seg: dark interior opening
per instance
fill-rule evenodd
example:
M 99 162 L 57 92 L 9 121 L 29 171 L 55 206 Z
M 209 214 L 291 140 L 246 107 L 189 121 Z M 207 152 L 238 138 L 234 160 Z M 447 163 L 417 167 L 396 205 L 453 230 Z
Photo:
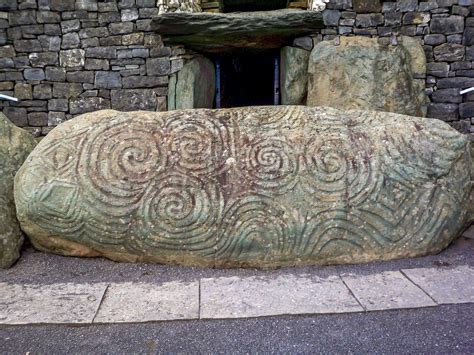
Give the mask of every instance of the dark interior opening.
M 282 9 L 287 7 L 288 0 L 223 0 L 223 12 L 238 12 L 261 11 L 268 11 L 273 10 Z
M 279 98 L 279 50 L 271 50 L 269 51 L 249 52 L 226 54 L 220 55 L 215 57 L 216 71 L 216 108 L 224 108 L 250 106 L 271 105 L 278 104 Z

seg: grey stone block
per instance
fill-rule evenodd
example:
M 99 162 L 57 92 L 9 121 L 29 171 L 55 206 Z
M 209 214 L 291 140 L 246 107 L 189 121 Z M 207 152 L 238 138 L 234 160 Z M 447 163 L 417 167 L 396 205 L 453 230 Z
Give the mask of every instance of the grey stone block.
M 60 111 L 65 112 L 69 110 L 69 103 L 67 99 L 52 99 L 48 101 L 48 110 L 51 111 Z
M 123 88 L 150 88 L 162 86 L 167 86 L 168 82 L 168 76 L 130 76 L 122 78 L 123 84 Z
M 85 53 L 87 58 L 111 59 L 117 57 L 116 48 L 114 47 L 90 47 L 92 48 L 87 48 Z
M 433 17 L 431 21 L 430 26 L 431 33 L 453 34 L 458 33 L 462 33 L 464 30 L 464 17 L 452 15 L 448 17 Z
M 77 97 L 82 93 L 83 89 L 82 84 L 78 83 L 65 83 L 59 82 L 53 84 L 53 97 L 58 98 L 70 98 Z
M 37 127 L 46 126 L 48 122 L 48 116 L 46 112 L 33 112 L 28 114 L 28 122 L 29 126 Z
M 123 111 L 148 110 L 154 111 L 157 107 L 157 101 L 155 92 L 151 89 L 125 89 L 121 90 L 111 90 L 112 109 Z
M 95 75 L 95 87 L 99 89 L 110 89 L 121 88 L 122 86 L 122 80 L 120 75 L 121 74 L 117 72 L 101 71 L 97 71 Z
M 51 81 L 65 81 L 66 77 L 66 71 L 64 68 L 56 67 L 47 67 L 46 66 L 45 71 L 46 80 Z
M 60 61 L 60 65 L 64 67 L 75 67 L 82 66 L 84 65 L 85 57 L 85 51 L 81 49 L 72 49 L 68 50 L 60 51 L 60 55 L 59 57 Z
M 52 96 L 52 91 L 51 84 L 41 84 L 33 86 L 33 98 L 36 99 L 50 99 Z
M 100 97 L 89 97 L 85 98 L 81 97 L 79 98 L 75 98 L 70 100 L 70 113 L 74 115 L 75 114 L 80 114 L 88 112 L 96 111 L 110 108 L 110 100 L 104 99 Z
M 171 66 L 169 58 L 151 58 L 147 59 L 146 64 L 147 75 L 168 75 L 170 72 Z
M 63 21 L 60 23 L 62 32 L 63 34 L 72 32 L 76 32 L 80 30 L 81 26 L 80 25 L 80 21 L 76 19 L 73 20 Z
M 49 65 L 58 65 L 59 61 L 58 58 L 58 54 L 54 52 L 44 52 L 40 53 L 32 53 L 28 56 L 31 66 L 36 67 L 43 67 Z
M 27 80 L 36 81 L 40 81 L 45 79 L 45 74 L 43 69 L 35 68 L 33 69 L 25 69 L 24 72 L 24 78 Z

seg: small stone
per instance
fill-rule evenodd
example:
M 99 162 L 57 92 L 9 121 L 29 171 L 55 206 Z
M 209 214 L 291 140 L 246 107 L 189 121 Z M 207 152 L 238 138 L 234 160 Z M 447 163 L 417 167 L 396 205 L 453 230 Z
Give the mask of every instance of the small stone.
M 138 9 L 124 9 L 122 10 L 121 11 L 121 21 L 124 22 L 137 20 L 139 18 Z
M 122 80 L 120 74 L 116 72 L 98 71 L 97 71 L 95 75 L 95 87 L 101 89 L 108 89 L 121 88 L 122 86 Z
M 434 48 L 434 54 L 436 61 L 448 61 L 446 62 L 460 61 L 464 59 L 465 52 L 465 48 L 463 45 L 452 43 L 446 43 L 441 45 Z
M 36 99 L 50 99 L 52 96 L 52 89 L 50 84 L 38 84 L 40 85 L 35 85 L 33 88 L 33 98 Z
M 65 121 L 66 120 L 65 113 L 63 112 L 58 112 L 50 111 L 48 114 L 48 126 L 56 126 Z
M 22 83 L 19 83 L 15 84 L 14 92 L 14 96 L 19 99 L 22 100 L 30 100 L 33 98 L 32 91 L 32 87 L 30 84 Z
M 58 60 L 58 54 L 53 52 L 45 52 L 41 53 L 31 53 L 28 57 L 32 67 L 43 67 L 49 65 L 58 65 L 59 61 Z
M 56 67 L 46 67 L 45 72 L 46 80 L 51 81 L 65 81 L 66 77 L 66 71 L 64 68 Z
M 62 38 L 62 42 L 61 47 L 63 49 L 70 49 L 79 47 L 80 41 L 79 37 L 77 33 L 73 32 L 74 33 L 69 33 L 65 34 Z
M 75 67 L 82 66 L 84 65 L 85 57 L 85 51 L 81 49 L 70 49 L 72 50 L 68 50 L 60 51 L 59 61 L 60 59 L 60 65 L 64 67 Z
M 166 75 L 170 74 L 171 66 L 169 58 L 151 58 L 147 59 L 146 64 L 147 75 Z
M 89 70 L 109 70 L 110 67 L 109 62 L 107 59 L 101 59 L 87 58 L 84 65 L 84 69 Z
M 61 29 L 63 34 L 69 33 L 72 32 L 76 32 L 80 30 L 80 21 L 76 19 L 74 20 L 62 21 L 61 24 Z
M 82 114 L 87 112 L 91 112 L 110 108 L 110 101 L 99 97 L 89 97 L 85 98 L 81 97 L 82 98 L 77 98 L 71 99 L 70 104 L 70 113 L 74 115 L 75 114 Z
M 464 17 L 458 16 L 453 15 L 448 17 L 433 17 L 430 24 L 430 29 L 432 33 L 440 33 L 448 35 L 449 34 L 462 33 L 464 30 Z
M 67 112 L 69 109 L 69 101 L 66 99 L 52 99 L 48 101 L 48 111 L 58 111 Z
M 109 25 L 109 30 L 112 35 L 133 33 L 134 29 L 134 24 L 131 22 L 123 22 L 121 23 L 113 23 Z
M 40 81 L 45 79 L 45 74 L 43 69 L 38 69 L 34 68 L 36 69 L 25 69 L 24 72 L 24 76 L 26 80 L 36 81 Z
M 58 98 L 70 98 L 77 97 L 82 93 L 83 89 L 82 84 L 78 83 L 65 83 L 59 82 L 53 84 L 53 97 Z
M 47 125 L 48 121 L 48 116 L 46 112 L 33 112 L 28 114 L 28 122 L 30 126 L 38 127 L 45 126 Z

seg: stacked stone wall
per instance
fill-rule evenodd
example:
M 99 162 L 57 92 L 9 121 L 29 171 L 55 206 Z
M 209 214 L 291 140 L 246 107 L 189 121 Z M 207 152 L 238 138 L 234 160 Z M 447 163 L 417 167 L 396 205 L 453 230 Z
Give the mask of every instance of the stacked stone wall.
M 169 47 L 164 45 L 161 36 L 151 31 L 151 19 L 159 13 L 160 0 L 0 0 L 0 93 L 18 97 L 19 103 L 0 101 L 0 109 L 17 125 L 25 128 L 37 135 L 46 135 L 56 124 L 82 113 L 107 108 L 122 110 L 166 110 L 169 76 L 178 71 L 193 54 L 185 51 L 183 47 Z M 314 41 L 337 40 L 338 36 L 364 35 L 394 41 L 393 35 L 401 34 L 419 38 L 424 45 L 427 61 L 426 89 L 431 101 L 428 108 L 428 116 L 443 119 L 464 133 L 473 132 L 474 94 L 458 95 L 461 89 L 474 86 L 474 0 L 398 1 L 330 0 L 323 14 L 326 27 L 311 39 L 297 39 L 294 44 L 311 50 Z

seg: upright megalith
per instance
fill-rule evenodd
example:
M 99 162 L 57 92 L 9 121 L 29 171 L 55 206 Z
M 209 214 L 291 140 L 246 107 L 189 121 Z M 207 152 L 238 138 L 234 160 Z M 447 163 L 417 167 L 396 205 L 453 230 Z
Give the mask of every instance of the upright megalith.
M 189 110 L 165 112 L 129 112 L 103 111 L 85 114 L 60 125 L 41 141 L 16 176 L 15 193 L 18 217 L 23 228 L 38 249 L 67 255 L 86 256 L 102 256 L 121 261 L 144 261 L 190 265 L 235 267 L 240 266 L 265 267 L 306 264 L 351 263 L 416 256 L 439 252 L 459 234 L 468 219 L 471 159 L 468 148 L 468 139 L 441 121 L 396 114 L 297 106 L 274 106 L 215 110 Z
M 29 133 L 17 127 L 9 121 L 6 116 L 0 113 L 0 227 L 0 268 L 8 268 L 19 258 L 21 246 L 24 238 L 17 220 L 16 216 L 13 193 L 14 184 L 14 176 L 29 154 L 35 145 L 35 140 Z
M 341 36 L 335 41 L 322 41 L 313 48 L 309 61 L 308 95 L 307 102 L 308 106 L 328 106 L 343 109 L 354 109 L 392 112 L 416 116 L 425 116 L 428 100 L 425 92 L 426 58 L 421 44 L 415 39 L 407 37 L 393 38 L 393 43 L 386 37 L 384 42 L 379 38 L 355 37 L 345 37 Z

